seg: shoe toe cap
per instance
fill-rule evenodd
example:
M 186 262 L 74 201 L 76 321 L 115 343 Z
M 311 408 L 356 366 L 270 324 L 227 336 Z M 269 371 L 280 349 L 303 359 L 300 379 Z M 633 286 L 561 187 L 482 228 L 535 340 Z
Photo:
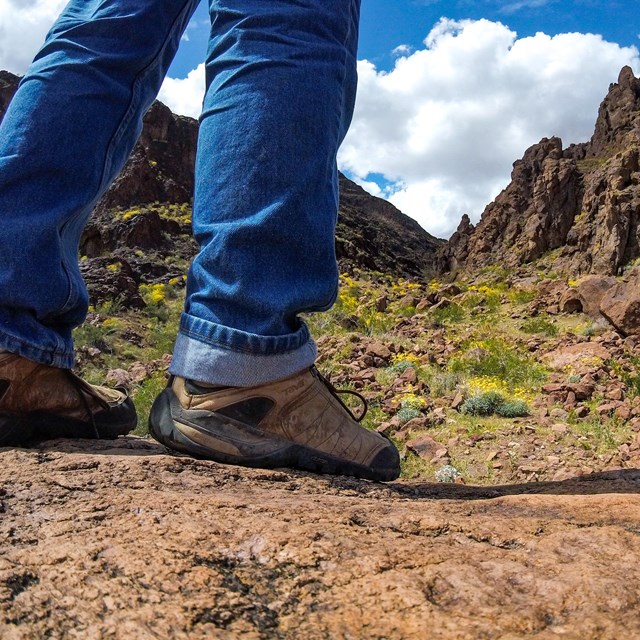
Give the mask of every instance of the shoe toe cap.
M 387 441 L 385 446 L 376 454 L 370 465 L 372 472 L 376 475 L 376 479 L 382 481 L 389 481 L 397 479 L 400 474 L 400 456 L 398 450 L 391 441 Z

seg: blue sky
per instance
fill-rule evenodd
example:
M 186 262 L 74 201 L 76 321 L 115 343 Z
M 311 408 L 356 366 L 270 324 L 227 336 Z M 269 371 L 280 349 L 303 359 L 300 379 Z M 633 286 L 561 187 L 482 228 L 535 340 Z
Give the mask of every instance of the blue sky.
M 401 42 L 416 46 L 422 41 L 430 27 L 443 15 L 454 20 L 467 19 L 486 19 L 503 22 L 517 32 L 520 37 L 530 36 L 541 30 L 549 35 L 571 32 L 596 33 L 603 35 L 608 40 L 623 45 L 639 44 L 638 36 L 640 32 L 639 5 L 631 0 L 602 2 L 591 0 L 562 1 L 558 0 L 517 0 L 495 1 L 491 0 L 448 2 L 440 0 L 364 0 L 362 6 L 361 38 L 360 55 L 365 58 L 378 61 L 380 67 L 387 68 L 393 63 L 393 57 L 388 54 Z
M 362 0 L 359 56 L 377 63 L 378 69 L 391 69 L 396 59 L 392 52 L 398 45 L 407 44 L 415 48 L 420 45 L 433 25 L 443 16 L 454 20 L 483 18 L 504 23 L 517 32 L 519 37 L 531 36 L 540 31 L 552 36 L 561 33 L 575 32 L 600 34 L 607 40 L 625 46 L 640 45 L 640 5 L 629 0 L 615 0 L 608 2 L 592 0 L 510 0 L 497 1 L 491 0 L 447 2 L 442 0 Z M 189 41 L 183 44 L 171 70 L 172 75 L 183 77 L 199 63 L 205 51 L 208 32 L 208 6 L 203 2 L 197 11 L 189 31 Z
M 638 1 L 624 0 L 490 0 L 446 2 L 442 0 L 363 0 L 359 60 L 359 87 L 353 123 L 338 156 L 339 168 L 373 194 L 385 197 L 435 235 L 448 238 L 465 212 L 476 223 L 485 207 L 508 183 L 513 162 L 542 137 L 560 136 L 565 145 L 590 139 L 600 103 L 625 64 L 640 76 Z M 23 74 L 65 0 L 0 0 L 0 68 Z M 196 13 L 158 97 L 177 113 L 198 117 L 204 88 L 204 70 L 202 64 L 210 26 L 205 2 Z

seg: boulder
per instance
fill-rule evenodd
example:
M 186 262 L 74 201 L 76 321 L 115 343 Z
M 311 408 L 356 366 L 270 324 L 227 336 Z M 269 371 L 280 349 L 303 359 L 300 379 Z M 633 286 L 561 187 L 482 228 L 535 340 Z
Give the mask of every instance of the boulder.
M 600 315 L 600 304 L 603 297 L 617 282 L 616 278 L 611 276 L 595 275 L 592 274 L 579 279 L 576 285 L 576 291 L 582 302 L 582 311 L 587 314 L 595 317 Z
M 447 448 L 443 445 L 439 443 L 430 436 L 426 435 L 420 435 L 407 442 L 407 448 L 423 459 L 429 461 L 445 457 L 447 454 Z
M 568 288 L 561 297 L 559 303 L 560 311 L 564 313 L 575 313 L 583 311 L 583 303 L 581 298 L 577 291 L 572 288 Z
M 625 336 L 640 334 L 640 283 L 636 276 L 627 282 L 618 282 L 607 291 L 603 296 L 600 303 L 600 312 L 619 332 Z

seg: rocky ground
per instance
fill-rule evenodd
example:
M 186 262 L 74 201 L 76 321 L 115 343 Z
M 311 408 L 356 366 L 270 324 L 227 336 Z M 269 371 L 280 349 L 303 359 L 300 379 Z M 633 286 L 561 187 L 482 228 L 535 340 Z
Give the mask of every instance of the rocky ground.
M 514 639 L 518 638 L 600 640 L 640 636 L 640 501 L 640 471 L 634 470 L 600 473 L 564 481 L 481 487 L 401 481 L 384 485 L 350 479 L 322 477 L 287 471 L 255 471 L 173 456 L 147 439 L 129 437 L 115 442 L 48 442 L 33 450 L 0 450 L 0 637 L 4 639 L 78 638 L 87 639 L 207 638 L 376 639 Z

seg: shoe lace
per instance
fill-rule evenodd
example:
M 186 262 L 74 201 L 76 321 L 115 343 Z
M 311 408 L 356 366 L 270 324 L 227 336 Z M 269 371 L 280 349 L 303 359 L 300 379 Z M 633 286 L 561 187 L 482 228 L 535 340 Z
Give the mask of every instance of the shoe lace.
M 361 422 L 364 418 L 368 410 L 368 404 L 366 399 L 359 393 L 355 391 L 347 389 L 338 389 L 332 384 L 328 378 L 324 376 L 314 367 L 312 367 L 311 372 L 317 379 L 321 381 L 344 409 L 356 422 Z M 348 395 L 356 397 L 362 404 L 362 411 L 357 417 L 340 397 L 340 395 Z
M 100 434 L 87 398 L 87 394 L 94 398 L 104 408 L 108 408 L 108 404 L 94 392 L 91 386 L 72 372 L 71 370 L 65 369 L 65 373 L 71 385 L 78 396 L 87 414 L 92 429 L 96 439 L 100 439 Z

